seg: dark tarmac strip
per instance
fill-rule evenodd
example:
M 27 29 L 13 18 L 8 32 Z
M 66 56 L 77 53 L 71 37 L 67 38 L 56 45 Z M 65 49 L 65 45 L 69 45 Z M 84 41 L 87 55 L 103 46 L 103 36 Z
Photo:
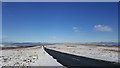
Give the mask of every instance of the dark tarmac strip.
M 75 67 L 80 68 L 105 68 L 103 67 L 108 68 L 112 68 L 110 67 L 118 68 L 120 64 L 106 61 L 94 59 L 81 56 L 74 55 L 60 52 L 46 48 L 44 48 L 47 53 L 49 54 L 60 63 L 64 66 L 71 68 Z

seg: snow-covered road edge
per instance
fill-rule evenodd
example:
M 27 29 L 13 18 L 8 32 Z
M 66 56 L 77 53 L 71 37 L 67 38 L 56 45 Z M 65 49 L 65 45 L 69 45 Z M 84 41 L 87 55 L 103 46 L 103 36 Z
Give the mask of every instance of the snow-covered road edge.
M 82 56 L 95 59 L 103 60 L 107 61 L 120 63 L 119 61 L 120 57 L 118 56 L 120 53 L 112 51 L 108 51 L 111 50 L 115 50 L 116 51 L 119 49 L 116 47 L 106 47 L 92 46 L 78 45 L 72 44 L 70 45 L 55 45 L 45 46 L 46 48 L 54 50 L 61 52 L 68 53 L 68 54 L 72 54 L 80 56 Z
M 34 47 L 26 48 L 16 49 L 2 50 L 0 50 L 0 53 L 3 53 L 1 54 L 0 55 L 0 59 L 1 65 L 0 66 L 62 66 L 59 62 L 58 63 L 56 59 L 55 59 L 46 52 L 43 47 L 39 46 Z

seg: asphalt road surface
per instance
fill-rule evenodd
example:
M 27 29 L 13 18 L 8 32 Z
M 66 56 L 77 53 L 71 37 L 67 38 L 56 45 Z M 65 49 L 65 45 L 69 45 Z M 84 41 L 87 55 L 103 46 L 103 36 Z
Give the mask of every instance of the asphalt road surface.
M 81 56 L 74 55 L 60 52 L 46 48 L 44 48 L 46 52 L 52 56 L 53 56 L 53 58 L 57 59 L 58 62 L 62 64 L 62 65 L 67 67 L 78 66 L 95 66 L 93 67 L 98 66 L 96 67 L 100 66 L 104 66 L 102 67 L 107 66 L 108 66 L 112 67 L 113 66 L 115 68 L 116 65 L 116 68 L 120 65 L 117 63 L 110 62 L 101 60 L 98 60 L 94 59 Z M 107 67 L 107 68 L 108 68 L 109 67 Z

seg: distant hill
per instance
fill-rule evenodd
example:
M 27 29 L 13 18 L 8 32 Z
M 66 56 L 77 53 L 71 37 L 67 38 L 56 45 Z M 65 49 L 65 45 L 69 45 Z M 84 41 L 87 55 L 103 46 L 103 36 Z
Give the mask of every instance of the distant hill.
M 120 44 L 117 43 L 119 42 L 91 42 L 91 44 L 96 44 L 107 45 L 115 45 L 115 46 Z
M 52 45 L 56 43 L 25 43 L 27 42 L 19 43 L 10 43 L 6 42 L 1 44 L 6 45 Z

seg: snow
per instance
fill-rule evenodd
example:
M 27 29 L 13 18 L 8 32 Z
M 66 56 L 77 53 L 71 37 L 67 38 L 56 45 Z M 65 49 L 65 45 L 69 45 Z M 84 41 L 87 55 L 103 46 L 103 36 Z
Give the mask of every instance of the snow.
M 56 59 L 55 59 L 51 56 L 44 50 L 42 46 L 35 46 L 37 47 L 32 47 L 26 48 L 16 49 L 2 50 L 0 52 L 3 54 L 0 54 L 0 62 L 1 62 L 0 66 L 63 66 L 61 64 L 56 61 Z
M 118 50 L 118 47 L 108 47 L 94 46 L 89 46 L 81 45 L 72 44 L 68 45 L 56 45 L 46 46 L 47 48 L 62 52 L 76 55 L 81 56 L 92 58 L 97 59 L 108 61 L 114 62 L 118 62 L 118 61 L 120 58 L 119 59 L 118 54 L 120 54 L 119 52 L 109 51 L 109 50 L 113 49 L 111 50 Z M 108 51 L 104 50 L 107 49 Z

